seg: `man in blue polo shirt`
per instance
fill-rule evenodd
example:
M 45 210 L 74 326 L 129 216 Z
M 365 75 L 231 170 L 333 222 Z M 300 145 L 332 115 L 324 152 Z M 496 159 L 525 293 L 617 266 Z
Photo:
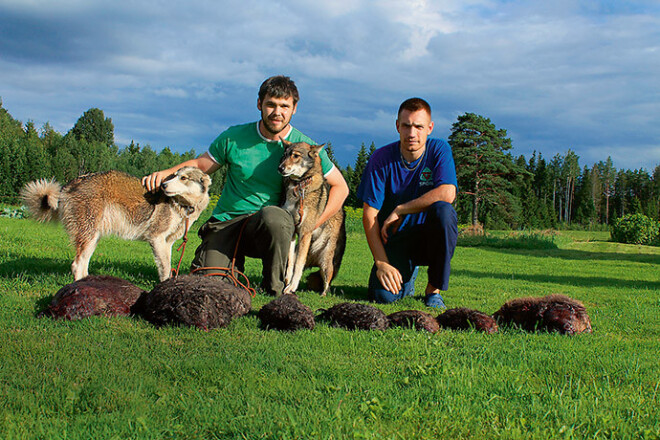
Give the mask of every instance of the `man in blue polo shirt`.
M 391 303 L 414 293 L 414 283 L 417 273 L 417 266 L 428 265 L 428 283 L 425 290 L 425 304 L 430 307 L 446 307 L 440 292 L 448 289 L 450 263 L 457 241 L 457 215 L 451 204 L 456 199 L 457 187 L 456 172 L 451 150 L 446 141 L 428 137 L 433 129 L 430 105 L 421 98 L 410 98 L 402 103 L 399 109 L 396 125 L 400 140 L 380 148 L 374 152 L 365 169 L 357 195 L 363 202 L 363 225 L 374 262 L 369 281 L 369 295 L 375 301 L 381 303 Z

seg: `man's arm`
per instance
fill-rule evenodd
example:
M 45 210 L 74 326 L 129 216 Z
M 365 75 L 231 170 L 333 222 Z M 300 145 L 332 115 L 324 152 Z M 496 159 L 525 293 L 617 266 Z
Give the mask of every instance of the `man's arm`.
M 389 233 L 393 234 L 397 231 L 403 219 L 404 215 L 417 213 L 425 211 L 434 203 L 438 201 L 444 201 L 452 204 L 456 197 L 456 187 L 451 184 L 443 184 L 429 191 L 421 196 L 406 203 L 397 206 L 383 223 L 380 233 L 382 241 L 386 244 Z
M 334 167 L 326 177 L 326 180 L 330 187 L 326 206 L 316 223 L 315 228 L 320 227 L 325 221 L 331 217 L 342 208 L 343 204 L 349 193 L 349 190 L 346 182 L 338 168 Z
M 156 172 L 142 178 L 142 183 L 148 191 L 154 192 L 158 190 L 163 180 L 181 168 L 187 166 L 193 166 L 198 168 L 207 174 L 211 174 L 220 167 L 211 157 L 208 152 L 206 152 L 197 158 L 183 162 L 168 169 Z
M 401 274 L 395 267 L 390 264 L 381 239 L 380 229 L 377 217 L 379 210 L 370 206 L 366 202 L 363 205 L 363 225 L 369 247 L 373 256 L 375 265 L 377 270 L 376 275 L 381 284 L 389 291 L 396 295 L 400 291 L 403 281 Z

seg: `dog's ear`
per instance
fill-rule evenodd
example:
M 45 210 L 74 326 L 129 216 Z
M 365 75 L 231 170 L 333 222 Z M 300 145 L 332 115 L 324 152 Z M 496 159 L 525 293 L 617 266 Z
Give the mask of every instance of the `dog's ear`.
M 208 190 L 212 183 L 212 181 L 209 175 L 205 173 L 203 173 L 202 178 L 202 182 L 203 190 L 204 192 L 208 191 Z
M 312 157 L 316 157 L 324 146 L 326 145 L 324 144 L 320 144 L 322 145 L 311 145 L 310 148 L 309 156 Z
M 292 145 L 293 143 L 288 141 L 285 139 L 281 137 L 279 138 L 281 142 L 284 146 L 284 147 L 288 147 Z

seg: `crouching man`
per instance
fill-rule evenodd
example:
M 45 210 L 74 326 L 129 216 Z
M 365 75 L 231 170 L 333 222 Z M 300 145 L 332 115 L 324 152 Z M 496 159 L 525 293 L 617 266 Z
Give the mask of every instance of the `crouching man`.
M 403 102 L 399 108 L 396 126 L 400 140 L 380 148 L 374 152 L 365 169 L 357 195 L 363 202 L 363 224 L 366 236 L 374 261 L 368 288 L 370 298 L 379 303 L 389 303 L 414 294 L 414 284 L 419 265 L 428 266 L 428 283 L 425 290 L 425 304 L 430 307 L 445 307 L 441 292 L 448 289 L 450 265 L 457 241 L 457 215 L 451 204 L 455 201 L 457 190 L 456 171 L 451 149 L 446 141 L 428 137 L 433 129 L 430 105 L 421 98 L 412 98 Z
M 263 290 L 269 294 L 280 295 L 284 288 L 284 278 L 289 249 L 294 230 L 292 215 L 278 206 L 282 191 L 282 177 L 277 170 L 284 150 L 281 140 L 314 144 L 312 140 L 290 125 L 292 116 L 296 113 L 299 94 L 295 83 L 287 76 L 273 76 L 264 81 L 258 91 L 257 108 L 261 115 L 260 120 L 230 127 L 218 136 L 211 144 L 207 152 L 196 158 L 144 177 L 141 182 L 150 191 L 157 190 L 165 178 L 183 166 L 195 166 L 210 175 L 224 164 L 227 168 L 225 184 L 212 216 L 198 231 L 202 241 L 196 252 L 192 267 L 199 274 L 217 273 L 216 267 L 230 267 L 234 256 L 236 269 L 244 271 L 245 256 L 262 259 Z M 316 228 L 340 209 L 348 193 L 348 187 L 341 173 L 329 159 L 324 149 L 320 151 L 324 175 L 330 187 L 328 202 L 317 223 Z

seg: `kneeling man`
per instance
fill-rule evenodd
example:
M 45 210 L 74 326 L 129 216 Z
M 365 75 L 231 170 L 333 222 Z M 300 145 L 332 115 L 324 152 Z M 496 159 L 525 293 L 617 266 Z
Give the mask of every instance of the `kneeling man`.
M 425 304 L 430 307 L 446 307 L 440 292 L 448 289 L 450 263 L 457 241 L 457 215 L 451 204 L 456 199 L 457 187 L 456 171 L 451 149 L 447 141 L 428 137 L 433 129 L 430 105 L 421 98 L 410 98 L 402 103 L 399 109 L 396 125 L 400 140 L 380 148 L 373 153 L 364 172 L 358 191 L 358 198 L 363 201 L 363 225 L 374 262 L 369 281 L 369 296 L 378 303 L 390 303 L 413 294 L 418 265 L 428 265 L 428 283 L 425 290 Z

